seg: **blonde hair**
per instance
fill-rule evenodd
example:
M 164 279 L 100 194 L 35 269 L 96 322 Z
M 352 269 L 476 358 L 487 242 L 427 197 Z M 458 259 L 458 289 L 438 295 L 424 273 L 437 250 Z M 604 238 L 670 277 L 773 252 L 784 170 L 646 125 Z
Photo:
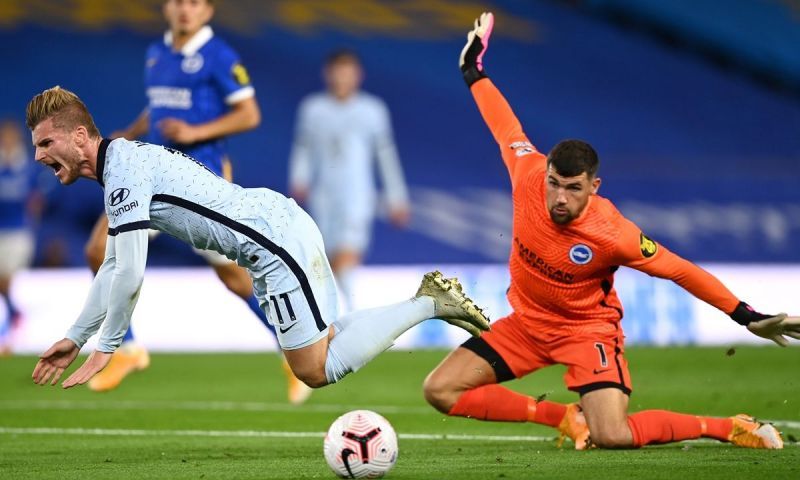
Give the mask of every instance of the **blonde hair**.
M 85 127 L 91 137 L 100 137 L 100 133 L 90 113 L 85 105 L 76 94 L 59 86 L 55 86 L 38 94 L 28 103 L 26 111 L 26 123 L 29 129 L 33 130 L 37 125 L 49 118 L 53 118 L 53 125 L 58 128 L 71 130 L 81 125 Z

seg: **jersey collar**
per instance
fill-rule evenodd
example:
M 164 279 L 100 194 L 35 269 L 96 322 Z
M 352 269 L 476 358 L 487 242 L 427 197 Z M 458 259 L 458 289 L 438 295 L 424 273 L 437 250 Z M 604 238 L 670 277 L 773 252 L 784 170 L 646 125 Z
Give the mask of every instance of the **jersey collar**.
M 185 56 L 192 56 L 209 41 L 213 38 L 214 34 L 212 28 L 207 25 L 201 28 L 183 47 L 180 52 Z M 173 43 L 173 36 L 171 30 L 164 33 L 164 44 L 169 47 L 171 47 Z
M 111 139 L 103 138 L 100 143 L 98 149 L 96 169 L 96 174 L 97 180 L 100 185 L 104 187 L 103 177 L 106 157 L 106 153 L 109 145 L 111 143 Z

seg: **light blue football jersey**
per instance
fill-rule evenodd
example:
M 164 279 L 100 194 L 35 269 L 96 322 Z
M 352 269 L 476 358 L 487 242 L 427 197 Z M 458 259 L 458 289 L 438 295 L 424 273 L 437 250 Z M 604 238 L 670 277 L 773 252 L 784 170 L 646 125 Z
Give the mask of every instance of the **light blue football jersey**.
M 167 233 L 200 249 L 217 251 L 242 266 L 256 272 L 267 267 L 279 258 L 288 262 L 281 247 L 298 208 L 294 202 L 281 194 L 265 188 L 246 189 L 223 179 L 196 160 L 179 151 L 147 143 L 118 139 L 111 141 L 103 140 L 98 155 L 97 178 L 104 187 L 105 207 L 109 222 L 109 236 L 127 231 L 151 228 Z

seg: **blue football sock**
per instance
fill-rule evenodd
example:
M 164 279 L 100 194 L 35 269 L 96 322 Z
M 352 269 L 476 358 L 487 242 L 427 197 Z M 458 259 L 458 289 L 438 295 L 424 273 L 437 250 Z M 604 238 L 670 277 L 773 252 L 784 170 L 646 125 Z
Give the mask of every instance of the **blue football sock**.
M 14 317 L 19 314 L 18 310 L 12 302 L 10 296 L 2 294 L 0 294 L 3 298 L 6 307 L 6 311 L 9 321 Z
M 135 340 L 132 331 L 132 326 L 129 325 L 128 329 L 125 334 L 122 341 L 123 343 Z
M 9 316 L 4 317 L 0 317 L 0 341 L 4 339 L 10 331 L 11 325 L 11 317 Z
M 277 340 L 277 336 L 275 331 L 275 327 L 269 323 L 266 313 L 260 308 L 258 299 L 252 294 L 246 301 L 248 306 L 264 325 L 272 334 Z

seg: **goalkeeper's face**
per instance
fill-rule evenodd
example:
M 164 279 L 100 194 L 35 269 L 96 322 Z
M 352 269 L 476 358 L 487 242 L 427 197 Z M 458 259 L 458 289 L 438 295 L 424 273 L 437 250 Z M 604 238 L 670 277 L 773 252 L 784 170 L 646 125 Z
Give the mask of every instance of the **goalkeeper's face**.
M 600 177 L 590 178 L 585 171 L 578 176 L 568 177 L 559 175 L 551 164 L 547 169 L 546 184 L 546 204 L 550 217 L 556 224 L 565 225 L 580 216 L 588 204 L 591 195 L 596 194 L 600 184 Z

